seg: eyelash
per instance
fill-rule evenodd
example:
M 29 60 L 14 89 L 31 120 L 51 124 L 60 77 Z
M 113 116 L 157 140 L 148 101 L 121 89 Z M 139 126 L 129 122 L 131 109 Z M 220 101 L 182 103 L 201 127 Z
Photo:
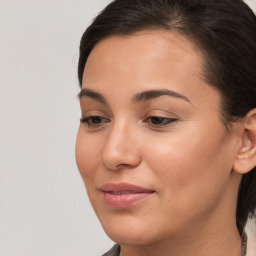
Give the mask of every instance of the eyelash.
M 89 126 L 87 127 L 98 127 L 103 124 L 105 123 L 109 123 L 111 121 L 106 118 L 99 116 L 90 116 L 82 118 L 80 120 L 81 123 L 85 123 Z M 96 123 L 93 123 L 93 121 L 95 122 L 96 120 Z M 104 122 L 101 121 L 104 120 Z
M 142 122 L 149 123 L 150 126 L 159 127 L 164 127 L 170 125 L 170 124 L 175 122 L 179 120 L 175 118 L 169 118 L 158 116 L 151 116 L 147 118 Z M 110 122 L 110 120 L 106 118 L 99 116 L 87 116 L 89 117 L 81 118 L 80 121 L 81 123 L 85 123 L 91 128 L 96 128 L 102 125 Z
M 179 120 L 176 118 L 169 118 L 158 116 L 151 116 L 147 118 L 146 121 L 147 123 L 150 119 L 151 122 L 150 123 L 151 126 L 159 127 L 162 127 L 170 125 L 170 124 L 175 122 Z

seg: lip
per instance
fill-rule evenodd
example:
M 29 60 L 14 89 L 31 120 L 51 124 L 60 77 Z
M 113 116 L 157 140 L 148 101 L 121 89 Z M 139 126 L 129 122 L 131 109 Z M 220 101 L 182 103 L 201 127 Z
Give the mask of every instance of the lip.
M 140 201 L 145 199 L 152 195 L 155 191 L 150 189 L 145 188 L 135 185 L 127 183 L 108 183 L 101 186 L 100 189 L 103 193 L 103 196 L 104 200 L 107 204 L 109 206 L 113 208 L 119 208 L 117 209 L 126 208 L 132 206 Z

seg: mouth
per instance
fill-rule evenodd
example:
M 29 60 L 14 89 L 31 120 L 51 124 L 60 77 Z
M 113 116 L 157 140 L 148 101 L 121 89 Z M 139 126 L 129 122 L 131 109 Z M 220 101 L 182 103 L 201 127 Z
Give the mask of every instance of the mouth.
M 143 193 L 141 192 L 127 191 L 116 192 L 112 191 L 104 191 L 109 193 L 115 195 L 117 195 L 130 194 Z
M 146 188 L 140 187 L 136 185 L 125 183 L 120 183 L 116 184 L 112 183 L 107 183 L 100 187 L 100 189 L 103 193 L 103 197 L 106 204 L 112 208 L 116 208 L 118 209 L 130 207 L 142 200 L 143 200 L 151 196 L 156 191 Z

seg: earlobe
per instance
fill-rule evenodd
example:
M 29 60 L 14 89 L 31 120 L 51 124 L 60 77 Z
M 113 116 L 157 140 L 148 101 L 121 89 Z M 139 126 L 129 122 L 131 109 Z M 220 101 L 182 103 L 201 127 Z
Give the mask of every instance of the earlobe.
M 233 170 L 237 172 L 238 173 L 243 174 L 247 173 L 251 170 L 256 166 L 256 109 L 252 109 L 246 116 L 242 122 L 243 126 L 243 131 L 241 137 L 241 142 L 237 152 L 237 154 L 234 161 Z

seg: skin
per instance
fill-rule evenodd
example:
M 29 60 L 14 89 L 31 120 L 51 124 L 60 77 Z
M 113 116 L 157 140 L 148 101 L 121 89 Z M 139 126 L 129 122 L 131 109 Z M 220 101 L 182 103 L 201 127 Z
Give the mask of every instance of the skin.
M 82 94 L 80 98 L 82 117 L 98 116 L 102 117 L 96 122 L 90 118 L 89 123 L 81 123 L 77 136 L 76 157 L 79 170 L 83 179 L 92 205 L 104 229 L 110 238 L 121 245 L 121 256 L 156 256 L 192 256 L 241 255 L 241 239 L 237 230 L 235 217 L 237 195 L 241 174 L 233 168 L 236 162 L 237 154 L 242 144 L 241 139 L 242 129 L 241 123 L 234 124 L 232 131 L 228 131 L 221 120 L 220 107 L 221 99 L 218 90 L 206 83 L 202 73 L 203 58 L 200 52 L 194 45 L 179 34 L 160 31 L 146 31 L 127 36 L 113 36 L 103 40 L 94 47 L 85 66 L 82 88 L 91 90 L 101 95 L 105 100 Z M 108 182 L 117 183 L 126 182 L 156 191 L 151 196 L 126 209 L 113 209 L 106 204 L 99 187 Z M 147 100 L 134 101 L 135 95 L 148 90 L 170 90 L 182 96 L 164 95 Z M 158 123 L 153 117 L 163 117 L 162 122 L 173 120 L 165 125 Z

